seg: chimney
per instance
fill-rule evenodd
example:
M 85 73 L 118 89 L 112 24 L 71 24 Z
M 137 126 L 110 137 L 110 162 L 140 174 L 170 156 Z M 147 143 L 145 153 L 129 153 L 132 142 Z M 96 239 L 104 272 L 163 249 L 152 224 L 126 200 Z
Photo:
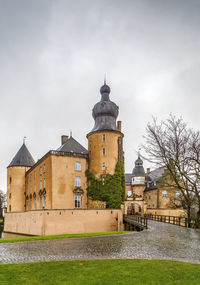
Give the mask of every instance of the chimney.
M 117 121 L 117 128 L 120 132 L 122 128 L 122 121 Z
M 62 145 L 67 142 L 68 138 L 68 136 L 64 135 L 62 135 L 61 138 L 61 145 Z
M 147 171 L 146 171 L 148 175 L 150 172 L 150 168 L 147 168 Z

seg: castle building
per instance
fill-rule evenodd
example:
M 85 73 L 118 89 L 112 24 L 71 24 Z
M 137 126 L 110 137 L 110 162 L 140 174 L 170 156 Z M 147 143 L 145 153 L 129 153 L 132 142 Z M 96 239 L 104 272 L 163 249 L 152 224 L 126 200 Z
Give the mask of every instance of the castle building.
M 180 193 L 175 186 L 169 186 L 173 184 L 169 182 L 170 178 L 167 171 L 164 167 L 160 167 L 152 171 L 148 168 L 146 173 L 145 173 L 142 160 L 139 154 L 132 172 L 125 174 L 126 188 L 126 197 L 124 202 L 126 214 L 151 214 L 164 215 L 177 216 L 184 215 L 184 211 L 181 207 L 177 207 L 179 204 Z
M 93 201 L 87 194 L 87 183 L 86 170 L 88 170 L 100 181 L 104 182 L 107 174 L 113 175 L 118 162 L 123 162 L 124 157 L 123 148 L 123 140 L 122 125 L 121 121 L 117 121 L 119 110 L 118 106 L 110 100 L 110 87 L 105 83 L 100 89 L 101 98 L 99 102 L 95 104 L 92 113 L 94 120 L 94 126 L 91 131 L 87 134 L 88 144 L 88 150 L 84 147 L 71 136 L 62 135 L 61 139 L 61 145 L 55 150 L 48 151 L 42 158 L 35 162 L 27 147 L 25 141 L 7 168 L 7 213 L 5 217 L 5 224 L 4 231 L 8 233 L 14 233 L 38 235 L 90 232 L 121 230 L 123 229 L 123 214 L 131 213 L 140 214 L 151 213 L 168 214 L 172 213 L 173 208 L 170 204 L 170 197 L 178 195 L 175 189 L 166 190 L 161 182 L 163 176 L 165 172 L 164 168 L 145 173 L 143 166 L 143 162 L 139 155 L 132 173 L 125 175 L 126 179 L 126 188 L 125 199 L 120 209 L 106 209 L 106 201 Z M 120 199 L 122 199 L 122 192 L 120 192 Z
M 104 175 L 114 173 L 117 162 L 123 159 L 123 135 L 121 131 L 121 122 L 116 122 L 118 114 L 118 106 L 109 99 L 110 87 L 104 83 L 100 90 L 101 96 L 101 100 L 95 104 L 92 113 L 95 123 L 93 129 L 87 134 L 88 142 L 88 151 L 70 135 L 70 137 L 63 135 L 61 138 L 61 145 L 58 149 L 49 151 L 39 160 L 35 163 L 29 151 L 24 143 L 11 162 L 7 170 L 7 206 L 8 212 L 16 212 L 31 211 L 41 209 L 59 209 L 88 208 L 87 183 L 85 173 L 87 168 L 98 177 L 104 177 Z

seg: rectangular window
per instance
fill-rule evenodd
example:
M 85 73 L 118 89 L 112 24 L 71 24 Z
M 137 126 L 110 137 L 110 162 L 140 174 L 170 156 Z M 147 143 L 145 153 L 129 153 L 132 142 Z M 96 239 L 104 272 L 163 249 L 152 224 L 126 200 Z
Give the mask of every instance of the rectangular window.
M 130 190 L 128 190 L 127 196 L 130 197 L 132 196 L 132 191 Z
M 75 195 L 75 208 L 81 208 L 81 196 L 79 195 Z
M 11 199 L 11 192 L 9 195 L 9 199 Z
M 34 205 L 35 211 L 37 209 L 36 200 L 36 198 L 34 198 Z
M 40 175 L 42 175 L 42 167 L 40 167 Z
M 105 156 L 106 152 L 105 148 L 103 148 L 102 151 L 103 156 Z
M 106 139 L 106 135 L 104 133 L 102 136 L 102 140 L 104 143 Z
M 46 207 L 46 195 L 44 195 L 44 210 Z
M 75 186 L 80 187 L 81 185 L 81 177 L 77 176 L 75 178 Z
M 167 198 L 167 190 L 163 190 L 162 193 L 162 198 Z
M 104 161 L 102 164 L 102 170 L 106 170 L 106 165 Z
M 12 181 L 12 177 L 9 178 L 9 182 L 11 185 Z
M 42 196 L 40 196 L 40 209 L 42 209 Z
M 75 170 L 77 171 L 81 171 L 81 162 L 76 161 L 75 166 Z

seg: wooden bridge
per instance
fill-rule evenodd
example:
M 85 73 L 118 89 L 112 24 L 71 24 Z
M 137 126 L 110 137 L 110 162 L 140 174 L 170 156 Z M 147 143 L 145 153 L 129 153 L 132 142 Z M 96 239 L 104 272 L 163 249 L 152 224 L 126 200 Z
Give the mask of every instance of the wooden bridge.
M 198 228 L 197 221 L 193 219 L 190 220 L 190 223 L 186 217 L 170 216 L 165 215 L 161 215 L 145 214 L 144 217 L 151 220 L 161 222 L 167 223 L 184 227 L 194 228 Z
M 124 215 L 123 219 L 125 227 L 125 230 L 132 230 L 143 231 L 141 230 L 147 229 L 147 220 L 149 220 L 145 217 L 143 217 L 136 215 Z

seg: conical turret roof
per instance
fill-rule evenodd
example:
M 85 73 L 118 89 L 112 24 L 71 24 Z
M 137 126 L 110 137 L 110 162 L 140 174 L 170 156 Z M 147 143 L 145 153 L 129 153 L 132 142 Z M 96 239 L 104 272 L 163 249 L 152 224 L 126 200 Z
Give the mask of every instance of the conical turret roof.
M 8 167 L 19 166 L 25 166 L 30 167 L 34 165 L 35 163 L 35 162 L 32 156 L 26 146 L 24 142 L 23 144 L 15 156 L 12 160 Z

